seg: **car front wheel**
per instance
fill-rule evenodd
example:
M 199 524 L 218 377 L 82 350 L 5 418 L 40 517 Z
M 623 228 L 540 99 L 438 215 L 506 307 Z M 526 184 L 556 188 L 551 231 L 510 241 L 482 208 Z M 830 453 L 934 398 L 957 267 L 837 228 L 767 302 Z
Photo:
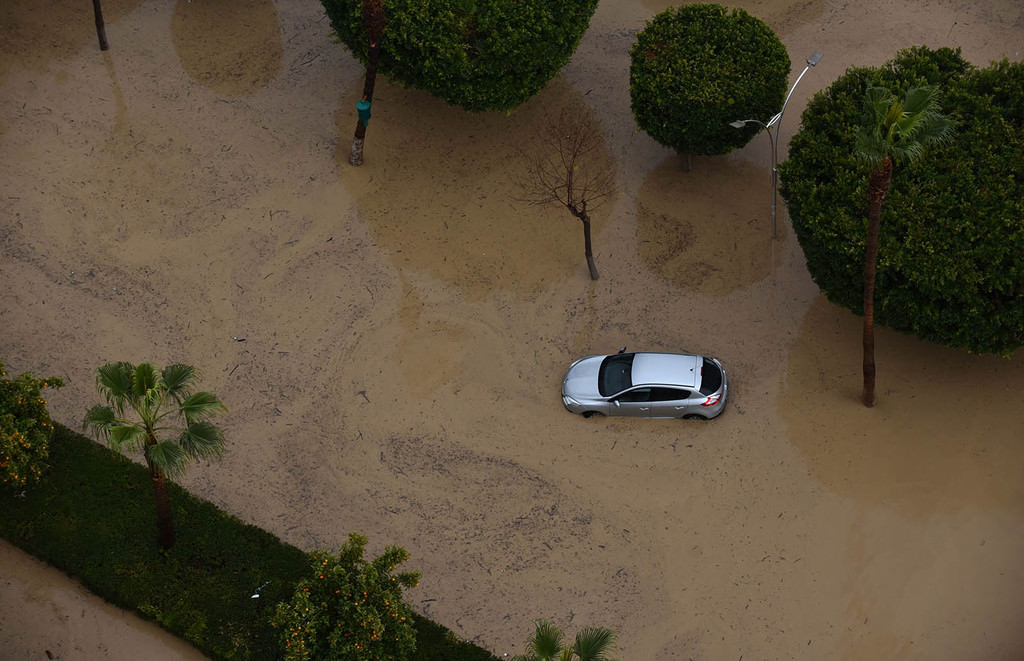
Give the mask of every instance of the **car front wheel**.
M 707 420 L 707 418 L 701 415 L 697 414 L 688 414 L 683 416 L 683 419 L 692 420 Z
M 594 411 L 586 411 L 581 414 L 585 418 L 599 417 L 603 417 L 604 414 Z

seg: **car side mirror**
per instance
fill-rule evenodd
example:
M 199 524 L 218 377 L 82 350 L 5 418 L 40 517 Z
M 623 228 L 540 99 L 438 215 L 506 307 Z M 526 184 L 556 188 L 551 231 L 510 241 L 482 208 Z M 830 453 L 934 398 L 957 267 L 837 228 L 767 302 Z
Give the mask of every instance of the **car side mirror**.
M 613 402 L 616 407 L 620 407 L 621 405 L 619 401 L 620 400 L 613 400 Z
M 626 353 L 625 352 L 627 347 L 625 346 L 624 346 L 617 352 L 620 354 Z

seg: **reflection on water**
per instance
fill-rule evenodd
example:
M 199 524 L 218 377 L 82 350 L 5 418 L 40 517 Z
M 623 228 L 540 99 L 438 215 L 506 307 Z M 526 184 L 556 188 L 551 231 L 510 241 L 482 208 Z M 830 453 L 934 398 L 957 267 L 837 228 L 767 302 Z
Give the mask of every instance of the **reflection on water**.
M 773 30 L 784 31 L 808 24 L 822 15 L 826 7 L 826 0 L 733 0 L 725 6 L 743 9 L 766 22 Z M 679 0 L 642 0 L 642 4 L 655 14 L 679 5 L 692 4 Z
M 671 156 L 647 176 L 637 198 L 637 241 L 640 258 L 654 272 L 682 289 L 708 295 L 723 295 L 746 287 L 765 278 L 771 271 L 771 245 L 768 219 L 770 183 L 768 175 L 754 165 L 726 157 L 694 158 L 692 171 L 682 171 L 679 157 Z
M 91 42 L 99 53 L 92 2 L 26 1 L 6 0 L 0 3 L 0 80 L 9 66 L 14 64 L 36 68 L 44 68 L 51 60 L 71 57 Z M 103 0 L 102 7 L 105 24 L 112 24 L 138 5 L 138 0 Z M 108 30 L 108 39 L 113 50 L 118 48 Z
M 215 91 L 228 95 L 240 95 L 257 90 L 275 78 L 279 72 L 283 49 L 277 12 L 273 0 L 217 0 L 213 2 L 192 2 L 188 0 L 177 0 L 171 26 L 172 37 L 176 52 L 183 68 L 193 80 Z
M 565 104 L 587 114 L 591 113 L 579 93 L 557 78 L 542 93 L 512 113 L 470 114 L 419 91 L 398 89 L 377 78 L 372 119 L 367 130 L 365 164 L 355 169 L 347 162 L 355 120 L 355 91 L 343 99 L 337 112 L 338 140 L 335 156 L 342 181 L 354 193 L 361 217 L 365 219 L 378 245 L 387 250 L 398 263 L 414 270 L 427 272 L 475 299 L 498 289 L 529 294 L 571 277 L 587 277 L 582 226 L 565 208 L 536 206 L 518 200 L 525 196 L 517 181 L 523 170 L 522 151 L 529 151 L 538 139 L 537 127 L 555 120 Z M 610 203 L 592 213 L 595 253 L 600 253 L 600 234 Z M 602 144 L 599 158 L 608 159 L 607 150 Z
M 915 514 L 954 510 L 969 506 L 1002 507 L 1024 514 L 1024 482 L 1021 478 L 1024 447 L 1024 351 L 1009 359 L 992 356 L 978 356 L 928 343 L 885 329 L 876 329 L 876 361 L 878 368 L 878 405 L 870 410 L 859 404 L 861 381 L 861 319 L 819 297 L 808 313 L 790 353 L 788 369 L 779 394 L 779 408 L 787 423 L 788 437 L 804 456 L 810 474 L 829 489 L 862 502 L 882 504 Z

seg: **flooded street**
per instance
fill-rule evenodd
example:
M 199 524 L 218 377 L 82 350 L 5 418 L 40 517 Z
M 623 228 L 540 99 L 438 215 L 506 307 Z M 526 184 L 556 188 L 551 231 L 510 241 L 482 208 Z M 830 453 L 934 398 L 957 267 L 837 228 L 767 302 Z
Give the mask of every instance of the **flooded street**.
M 317 0 L 104 2 L 111 51 L 99 52 L 88 7 L 58 3 L 47 13 L 19 0 L 0 6 L 0 288 L 0 355 L 12 374 L 61 375 L 68 385 L 50 398 L 53 417 L 74 428 L 95 402 L 95 367 L 116 360 L 192 363 L 231 411 L 222 421 L 229 451 L 219 463 L 194 466 L 181 482 L 193 492 L 303 548 L 340 546 L 353 530 L 369 535 L 371 553 L 393 543 L 407 548 L 424 579 L 407 597 L 412 607 L 499 655 L 522 653 L 534 619 L 549 618 L 570 632 L 595 624 L 615 630 L 622 660 L 751 659 L 1018 660 L 1024 646 L 1024 357 L 973 356 L 882 329 L 877 334 L 878 407 L 860 406 L 860 318 L 827 302 L 810 279 L 780 198 L 778 239 L 769 238 L 771 150 L 763 136 L 726 158 L 697 158 L 685 173 L 677 156 L 637 131 L 628 104 L 628 53 L 637 32 L 667 1 L 603 0 L 574 58 L 545 91 L 513 113 L 470 114 L 378 79 L 362 168 L 347 163 L 363 72 L 331 33 Z M 767 21 L 788 47 L 796 76 L 816 49 L 826 56 L 800 83 L 782 123 L 783 144 L 797 130 L 805 100 L 852 66 L 879 65 L 909 45 L 955 46 L 974 64 L 1022 56 L 1024 12 L 1019 2 L 748 0 L 737 4 Z M 565 367 L 583 354 L 613 352 L 625 344 L 632 350 L 692 351 L 720 357 L 730 376 L 730 402 L 722 417 L 710 422 L 580 418 L 564 411 L 558 394 Z M 619 193 L 593 213 L 598 282 L 588 279 L 580 224 L 563 209 L 527 206 L 515 184 L 520 153 L 565 106 L 587 114 L 601 126 Z M 11 599 L 6 587 L 36 574 L 14 559 L 0 563 L 0 639 L 25 659 L 58 648 L 91 650 L 70 625 L 8 614 L 31 607 L 52 608 L 45 598 Z M 89 628 L 110 633 L 101 651 L 63 658 L 159 657 L 163 639 L 120 636 L 117 613 Z

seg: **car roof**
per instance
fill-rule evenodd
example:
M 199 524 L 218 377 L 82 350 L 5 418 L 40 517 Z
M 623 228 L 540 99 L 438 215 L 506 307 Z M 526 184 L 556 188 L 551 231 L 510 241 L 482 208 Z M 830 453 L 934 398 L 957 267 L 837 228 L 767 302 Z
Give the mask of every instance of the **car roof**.
M 651 384 L 674 385 L 692 388 L 698 385 L 702 361 L 701 357 L 693 355 L 661 353 L 636 353 L 634 357 L 631 376 L 634 386 Z

